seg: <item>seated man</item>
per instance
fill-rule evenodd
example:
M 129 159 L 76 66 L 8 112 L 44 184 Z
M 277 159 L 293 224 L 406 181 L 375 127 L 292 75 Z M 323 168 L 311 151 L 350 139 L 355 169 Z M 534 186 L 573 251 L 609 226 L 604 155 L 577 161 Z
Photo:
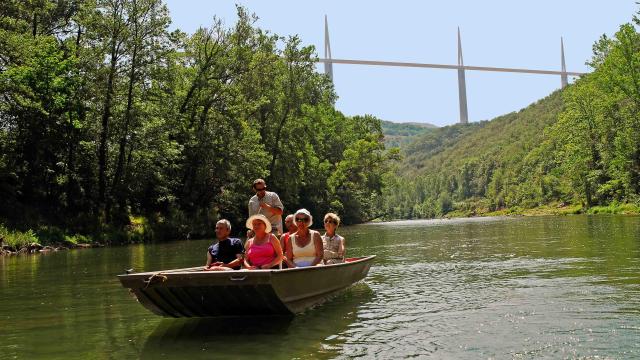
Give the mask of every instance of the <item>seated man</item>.
M 209 247 L 207 253 L 207 261 L 204 270 L 217 271 L 222 271 L 238 269 L 241 268 L 244 251 L 244 247 L 240 239 L 236 238 L 228 238 L 231 231 L 231 225 L 229 221 L 225 219 L 217 221 L 215 231 L 218 242 Z

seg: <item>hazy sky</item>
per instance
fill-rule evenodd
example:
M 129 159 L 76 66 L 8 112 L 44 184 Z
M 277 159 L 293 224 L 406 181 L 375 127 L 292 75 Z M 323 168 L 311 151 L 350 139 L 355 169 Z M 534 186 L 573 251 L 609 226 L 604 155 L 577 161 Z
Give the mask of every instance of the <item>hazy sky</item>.
M 592 0 L 480 1 L 359 1 L 227 0 L 167 0 L 174 26 L 190 34 L 200 26 L 209 26 L 214 15 L 223 19 L 229 27 L 235 22 L 235 3 L 243 5 L 260 17 L 257 26 L 280 35 L 299 35 L 304 44 L 314 45 L 320 56 L 324 56 L 324 14 L 328 16 L 332 52 L 333 58 L 450 64 L 456 64 L 457 56 L 456 28 L 460 26 L 465 65 L 560 70 L 560 36 L 564 38 L 567 71 L 586 72 L 591 70 L 584 64 L 591 56 L 593 43 L 603 34 L 613 35 L 622 23 L 629 22 L 638 8 L 634 0 L 596 1 Z M 347 115 L 371 114 L 385 120 L 400 122 L 429 122 L 440 126 L 456 123 L 459 117 L 456 70 L 399 68 L 335 64 L 334 69 L 334 83 L 339 99 L 336 107 Z M 486 120 L 505 113 L 516 111 L 549 94 L 561 85 L 559 76 L 466 71 L 469 121 Z

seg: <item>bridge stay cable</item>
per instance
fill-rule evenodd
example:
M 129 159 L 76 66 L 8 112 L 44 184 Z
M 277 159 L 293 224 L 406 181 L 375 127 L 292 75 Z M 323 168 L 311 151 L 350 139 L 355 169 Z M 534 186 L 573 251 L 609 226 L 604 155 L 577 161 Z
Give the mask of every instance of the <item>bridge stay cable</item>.
M 458 27 L 458 65 L 403 62 L 351 59 L 336 59 L 331 57 L 331 51 L 327 16 L 325 14 L 325 33 L 324 58 L 319 58 L 317 61 L 324 64 L 325 73 L 333 82 L 333 64 L 380 66 L 424 68 L 428 68 L 449 69 L 458 71 L 458 82 L 460 113 L 459 123 L 468 124 L 468 118 L 465 71 L 505 72 L 512 73 L 520 73 L 544 75 L 556 75 L 561 77 L 561 88 L 568 86 L 568 76 L 578 77 L 587 73 L 568 71 L 566 69 L 563 38 L 561 37 L 561 71 L 518 68 L 509 68 L 497 67 L 464 65 L 463 61 L 460 31 Z

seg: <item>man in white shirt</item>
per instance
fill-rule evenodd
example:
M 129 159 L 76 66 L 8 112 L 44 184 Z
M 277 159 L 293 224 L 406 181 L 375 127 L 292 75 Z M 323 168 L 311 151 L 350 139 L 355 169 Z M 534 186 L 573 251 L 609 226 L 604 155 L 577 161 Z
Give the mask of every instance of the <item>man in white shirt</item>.
M 256 214 L 261 214 L 265 215 L 272 225 L 272 232 L 278 236 L 283 233 L 282 216 L 284 207 L 278 195 L 274 192 L 266 191 L 266 182 L 262 179 L 256 179 L 253 183 L 253 188 L 256 194 L 249 199 L 248 207 L 249 217 Z

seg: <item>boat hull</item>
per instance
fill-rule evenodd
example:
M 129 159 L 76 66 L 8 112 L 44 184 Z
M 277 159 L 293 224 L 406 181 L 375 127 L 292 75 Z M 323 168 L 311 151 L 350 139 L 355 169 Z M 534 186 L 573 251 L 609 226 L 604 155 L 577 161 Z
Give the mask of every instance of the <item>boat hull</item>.
M 298 313 L 323 302 L 333 295 L 366 277 L 375 256 L 349 259 L 346 263 L 323 266 L 276 270 L 226 271 L 201 271 L 202 267 L 122 275 L 118 276 L 123 286 L 130 289 L 141 304 L 156 314 L 169 317 L 219 317 L 230 316 L 245 317 L 290 315 Z

